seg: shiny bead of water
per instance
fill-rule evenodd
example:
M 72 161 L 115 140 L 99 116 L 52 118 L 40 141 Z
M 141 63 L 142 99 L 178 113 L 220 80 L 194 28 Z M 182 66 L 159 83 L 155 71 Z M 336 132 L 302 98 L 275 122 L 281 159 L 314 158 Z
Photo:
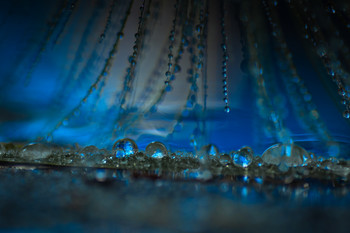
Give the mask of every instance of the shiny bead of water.
M 289 167 L 302 166 L 300 165 L 307 164 L 310 160 L 311 162 L 311 158 L 308 152 L 303 148 L 297 145 L 293 144 L 284 144 L 280 143 L 274 145 L 270 147 L 266 150 L 265 151 L 262 156 L 262 160 L 267 164 L 279 165 L 282 163 Z
M 118 38 L 121 39 L 123 38 L 124 34 L 121 32 L 120 31 L 117 35 Z
M 131 139 L 127 138 L 123 139 L 121 139 L 116 142 L 113 147 L 113 150 L 116 150 L 116 157 L 120 158 L 123 157 L 129 156 L 135 154 L 138 150 L 137 144 Z
M 229 111 L 231 110 L 229 106 L 225 106 L 224 111 L 227 113 L 231 112 Z
M 237 166 L 245 168 L 249 166 L 252 163 L 253 159 L 253 151 L 251 148 L 247 147 L 244 147 L 239 150 L 240 151 L 234 152 L 231 153 L 231 154 L 234 164 Z
M 95 155 L 99 153 L 99 149 L 95 146 L 91 145 L 86 147 L 80 152 L 80 155 L 83 157 L 90 157 Z
M 212 144 L 208 144 L 210 145 L 203 146 L 200 151 L 200 155 L 203 156 L 213 156 L 215 157 L 219 155 L 219 150 L 217 146 Z
M 23 157 L 29 159 L 42 159 L 46 158 L 50 155 L 51 155 L 53 151 L 52 148 L 44 144 L 36 143 L 32 143 L 23 147 L 23 148 L 20 154 Z
M 168 155 L 168 151 L 166 147 L 163 143 L 159 142 L 153 142 L 149 144 L 148 144 L 145 150 L 146 155 L 150 157 L 159 159 L 164 157 Z
M 219 162 L 222 164 L 220 165 L 226 166 L 232 163 L 232 159 L 230 155 L 226 154 L 222 154 L 220 157 Z

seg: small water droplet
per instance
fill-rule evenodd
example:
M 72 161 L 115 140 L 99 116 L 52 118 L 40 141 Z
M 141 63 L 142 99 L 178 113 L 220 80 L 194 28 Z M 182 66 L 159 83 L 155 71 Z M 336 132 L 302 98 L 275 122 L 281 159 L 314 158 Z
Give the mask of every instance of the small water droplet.
M 149 144 L 148 144 L 145 151 L 146 155 L 150 157 L 159 159 L 164 157 L 168 155 L 168 151 L 166 147 L 163 143 L 159 142 L 153 142 Z
M 116 150 L 116 157 L 120 158 L 123 157 L 129 156 L 135 154 L 138 150 L 137 144 L 131 139 L 127 138 L 123 139 L 121 139 L 116 142 L 113 147 L 113 150 Z
M 253 159 L 253 151 L 251 148 L 247 147 L 243 147 L 243 148 L 236 152 L 232 152 L 231 155 L 233 159 L 234 164 L 237 166 L 245 168 L 249 166 L 252 163 Z
M 230 155 L 226 154 L 222 154 L 220 157 L 219 162 L 222 164 L 220 165 L 226 166 L 232 163 L 232 159 Z

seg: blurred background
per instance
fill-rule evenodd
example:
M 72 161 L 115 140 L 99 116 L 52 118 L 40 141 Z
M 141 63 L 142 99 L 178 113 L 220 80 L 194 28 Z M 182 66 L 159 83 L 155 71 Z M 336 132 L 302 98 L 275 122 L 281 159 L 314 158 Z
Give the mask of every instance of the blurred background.
M 152 141 L 162 141 L 172 150 L 194 151 L 209 143 L 215 144 L 221 151 L 237 150 L 243 146 L 251 146 L 256 153 L 262 153 L 268 146 L 280 142 L 293 141 L 309 150 L 324 156 L 349 156 L 350 130 L 350 120 L 343 117 L 345 109 L 337 86 L 332 80 L 329 67 L 343 67 L 336 73 L 344 79 L 344 90 L 347 95 L 349 88 L 347 46 L 350 46 L 348 17 L 349 5 L 346 1 L 325 1 L 321 3 L 284 1 L 180 1 L 74 0 L 31 0 L 0 1 L 0 141 L 29 143 L 35 141 L 48 141 L 59 144 L 95 145 L 100 148 L 111 148 L 115 140 L 127 137 L 135 140 L 142 150 Z M 229 112 L 224 111 L 225 106 L 223 88 L 223 44 L 228 55 L 226 69 Z M 165 83 L 169 60 L 169 47 L 172 43 L 174 48 L 169 88 Z M 174 25 L 175 40 L 169 40 Z M 175 60 L 180 70 L 174 72 Z M 323 53 L 329 54 L 329 65 Z M 136 52 L 134 59 L 129 58 Z M 183 52 L 178 53 L 182 45 Z

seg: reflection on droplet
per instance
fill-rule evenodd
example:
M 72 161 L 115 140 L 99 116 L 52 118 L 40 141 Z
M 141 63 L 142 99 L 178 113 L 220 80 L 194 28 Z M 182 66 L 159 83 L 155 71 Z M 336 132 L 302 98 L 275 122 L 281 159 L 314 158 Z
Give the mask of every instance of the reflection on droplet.
M 291 167 L 300 166 L 304 164 L 307 164 L 311 159 L 311 158 L 307 151 L 301 147 L 297 145 L 293 144 L 283 144 L 279 143 L 274 145 L 270 147 L 263 153 L 262 158 L 264 162 L 268 164 L 279 165 L 283 162 L 285 166 Z
M 203 146 L 201 150 L 200 151 L 200 155 L 203 156 L 215 156 L 215 157 L 219 155 L 219 151 L 218 147 L 212 144 L 208 144 L 210 145 Z
M 52 154 L 52 148 L 44 144 L 34 143 L 30 143 L 32 144 L 29 144 L 24 147 L 23 148 L 21 152 L 21 156 L 27 159 L 41 159 L 46 158 L 50 155 Z
M 102 182 L 106 181 L 107 177 L 107 173 L 105 169 L 97 169 L 95 175 L 95 177 L 98 182 Z
M 86 147 L 81 151 L 80 155 L 83 157 L 90 157 L 95 155 L 99 153 L 99 149 L 95 146 L 91 145 Z
M 138 148 L 135 142 L 131 139 L 125 138 L 126 139 L 121 139 L 116 142 L 113 147 L 113 150 L 116 150 L 116 157 L 120 158 L 123 157 L 129 156 L 135 154 L 138 150 Z
M 163 143 L 159 142 L 151 142 L 146 148 L 145 152 L 147 156 L 154 158 L 162 158 L 168 155 L 168 152 L 166 147 Z
M 219 162 L 220 160 L 221 165 L 226 166 L 232 163 L 232 159 L 230 155 L 226 154 L 222 154 L 220 157 Z
M 253 158 L 253 150 L 249 147 L 244 147 L 239 150 L 240 151 L 235 152 L 232 152 L 231 155 L 233 159 L 234 164 L 237 166 L 245 168 L 249 166 L 252 162 Z

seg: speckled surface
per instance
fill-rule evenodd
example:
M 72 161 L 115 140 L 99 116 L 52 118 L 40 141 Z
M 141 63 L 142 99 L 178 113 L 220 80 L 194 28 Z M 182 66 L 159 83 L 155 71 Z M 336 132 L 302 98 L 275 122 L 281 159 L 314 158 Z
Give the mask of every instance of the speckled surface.
M 1 216 L 0 221 L 1 231 L 10 232 L 173 232 L 349 232 L 350 200 L 347 186 L 339 184 L 323 183 L 312 181 L 306 182 L 294 182 L 283 185 L 268 183 L 260 184 L 252 180 L 245 182 L 238 177 L 219 177 L 207 181 L 171 179 L 157 172 L 147 172 L 143 173 L 124 170 L 102 170 L 90 168 L 35 167 L 23 166 L 11 167 L 3 165 L 0 171 L 0 206 Z

